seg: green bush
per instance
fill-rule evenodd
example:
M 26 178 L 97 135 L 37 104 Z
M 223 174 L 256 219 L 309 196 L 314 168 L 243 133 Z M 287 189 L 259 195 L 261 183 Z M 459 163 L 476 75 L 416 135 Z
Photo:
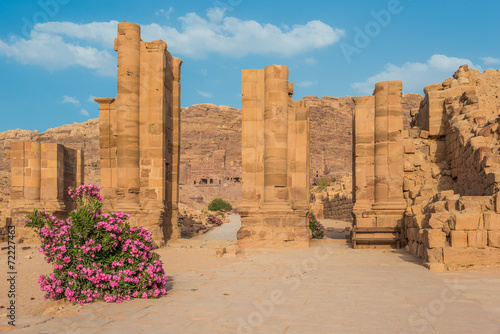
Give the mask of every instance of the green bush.
M 321 177 L 318 182 L 318 185 L 316 189 L 317 192 L 320 192 L 330 185 L 330 181 L 329 179 L 325 177 Z
M 312 238 L 317 239 L 321 239 L 324 237 L 325 233 L 325 229 L 323 225 L 319 222 L 318 222 L 316 218 L 313 214 L 309 214 L 308 216 L 309 222 L 309 227 L 312 233 Z
M 232 205 L 228 202 L 224 200 L 221 198 L 216 198 L 212 200 L 208 206 L 208 210 L 213 211 L 231 211 L 232 209 Z

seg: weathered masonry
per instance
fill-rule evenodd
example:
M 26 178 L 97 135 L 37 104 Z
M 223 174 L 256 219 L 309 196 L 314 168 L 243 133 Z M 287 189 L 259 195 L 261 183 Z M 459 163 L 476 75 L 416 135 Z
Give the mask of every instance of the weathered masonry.
M 115 48 L 118 55 L 117 98 L 99 98 L 94 100 L 99 103 L 101 182 L 101 191 L 104 198 L 104 210 L 119 210 L 129 213 L 133 224 L 144 226 L 153 232 L 154 239 L 160 244 L 178 237 L 177 218 L 179 193 L 178 178 L 179 173 L 180 103 L 180 69 L 182 61 L 169 54 L 165 41 L 142 42 L 140 35 L 140 27 L 132 23 L 118 23 L 118 36 L 115 40 Z
M 288 82 L 288 67 L 280 65 L 272 65 L 260 70 L 243 70 L 242 76 L 242 201 L 238 210 L 242 218 L 242 225 L 238 233 L 239 244 L 245 247 L 308 247 L 310 235 L 306 215 L 309 205 L 309 108 L 299 102 L 292 101 L 293 85 Z

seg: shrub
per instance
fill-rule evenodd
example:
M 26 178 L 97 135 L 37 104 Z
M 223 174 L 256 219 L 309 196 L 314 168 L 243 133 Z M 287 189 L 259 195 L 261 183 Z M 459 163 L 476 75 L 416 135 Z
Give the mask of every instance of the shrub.
M 330 181 L 329 179 L 325 177 L 321 177 L 318 182 L 318 185 L 316 189 L 317 192 L 320 192 L 330 185 Z
M 46 261 L 54 266 L 53 273 L 39 276 L 40 289 L 48 294 L 44 298 L 63 299 L 81 304 L 103 299 L 107 302 L 119 302 L 139 297 L 143 298 L 158 297 L 166 294 L 166 283 L 168 279 L 165 274 L 158 254 L 152 252 L 156 247 L 151 238 L 151 232 L 141 227 L 131 227 L 127 221 L 129 216 L 121 212 L 101 214 L 102 198 L 99 194 L 99 187 L 92 185 L 83 185 L 75 189 L 70 189 L 68 193 L 77 204 L 77 209 L 71 212 L 68 219 L 60 220 L 44 211 L 36 211 L 27 217 L 25 226 L 35 229 L 41 239 L 41 251 L 45 256 Z
M 223 222 L 220 218 L 215 215 L 212 214 L 207 217 L 207 223 L 211 224 L 216 227 L 222 225 L 223 223 Z
M 208 210 L 213 211 L 221 211 L 219 210 L 227 211 L 231 211 L 232 209 L 232 205 L 228 202 L 224 200 L 221 198 L 214 198 L 210 203 L 208 206 Z
M 325 233 L 325 229 L 323 225 L 319 222 L 317 221 L 316 217 L 312 214 L 308 214 L 309 223 L 309 227 L 312 233 L 312 238 L 319 239 L 323 238 Z

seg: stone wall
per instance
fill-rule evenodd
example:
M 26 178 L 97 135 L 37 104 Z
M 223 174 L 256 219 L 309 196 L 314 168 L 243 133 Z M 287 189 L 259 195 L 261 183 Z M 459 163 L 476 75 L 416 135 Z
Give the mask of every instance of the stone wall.
M 500 89 L 498 85 L 500 81 L 500 75 L 498 71 L 488 70 L 482 73 L 464 65 L 457 70 L 452 78 L 438 84 L 427 86 L 425 90 L 426 96 L 418 111 L 414 111 L 414 119 L 412 124 L 418 129 L 429 131 L 429 135 L 435 142 L 437 154 L 436 161 L 441 163 L 441 169 L 451 170 L 451 176 L 454 181 L 453 187 L 454 191 L 463 195 L 481 196 L 486 195 L 491 195 L 500 189 L 500 165 L 498 123 L 498 108 L 500 104 Z
M 409 128 L 399 130 L 402 146 L 402 161 L 398 150 L 393 147 L 399 140 L 397 133 L 390 130 L 392 124 L 399 124 L 391 110 L 399 109 L 399 103 L 390 92 L 391 83 L 378 83 L 375 89 L 374 96 L 355 98 L 356 110 L 354 117 L 354 179 L 353 183 L 355 226 L 368 223 L 373 225 L 373 216 L 377 215 L 377 200 L 389 193 L 389 200 L 403 199 L 406 209 L 404 223 L 397 222 L 408 244 L 408 250 L 420 258 L 432 268 L 439 269 L 473 265 L 499 264 L 496 225 L 496 200 L 500 185 L 500 137 L 498 123 L 500 119 L 500 72 L 489 70 L 481 73 L 464 65 L 457 70 L 452 77 L 443 82 L 424 87 L 425 97 L 418 108 L 411 110 L 412 120 Z M 379 102 L 376 95 L 389 86 L 389 97 L 381 99 L 388 107 Z M 399 166 L 403 166 L 402 185 L 399 176 Z M 383 121 L 384 113 L 387 108 L 388 121 Z M 385 154 L 391 149 L 395 151 L 386 158 Z M 373 124 L 362 120 L 375 118 Z M 377 144 L 377 136 L 383 139 Z
M 458 267 L 496 265 L 500 265 L 500 199 L 498 195 L 490 196 L 460 196 L 451 190 L 438 193 L 426 205 L 416 205 L 408 207 L 405 220 L 408 248 L 411 253 L 419 258 L 432 270 L 454 269 Z
M 500 249 L 497 217 L 500 210 L 497 201 L 500 178 L 499 134 L 498 129 L 500 99 L 499 94 L 500 72 L 489 70 L 481 73 L 464 65 L 455 72 L 453 77 L 441 83 L 428 86 L 424 89 L 426 95 L 419 109 L 413 110 L 412 128 L 403 131 L 405 159 L 404 166 L 405 170 L 404 191 L 408 206 L 405 219 L 405 235 L 408 241 L 408 250 L 423 261 L 430 268 L 434 270 L 452 269 L 457 267 L 493 265 L 500 265 Z
M 350 222 L 354 221 L 352 215 L 354 204 L 352 198 L 352 174 L 348 174 L 335 182 L 320 192 L 311 192 L 310 207 L 311 212 L 319 219 L 332 219 Z
M 19 142 L 13 142 L 10 149 L 11 173 L 10 208 L 11 224 L 18 227 L 18 237 L 26 240 L 31 239 L 35 236 L 31 231 L 23 228 L 26 214 L 32 213 L 34 209 L 44 210 L 59 218 L 65 218 L 73 208 L 71 200 L 67 196 L 68 187 L 76 187 L 84 183 L 84 160 L 82 151 L 67 148 L 62 145 L 53 143 Z
M 100 108 L 99 120 L 100 142 L 101 187 L 104 200 L 104 210 L 117 210 L 129 213 L 133 224 L 141 225 L 152 231 L 154 240 L 161 245 L 167 241 L 178 237 L 177 219 L 178 203 L 180 142 L 180 72 L 181 60 L 171 56 L 164 41 L 143 42 L 140 37 L 140 27 L 132 23 L 119 23 L 118 28 L 118 37 L 115 41 L 115 49 L 118 54 L 117 97 L 96 99 Z

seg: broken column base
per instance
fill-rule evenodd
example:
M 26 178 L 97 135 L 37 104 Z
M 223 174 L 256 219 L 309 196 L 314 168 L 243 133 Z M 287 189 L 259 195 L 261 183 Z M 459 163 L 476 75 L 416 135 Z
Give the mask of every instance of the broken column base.
M 298 214 L 291 210 L 286 212 L 260 212 L 247 216 L 243 211 L 241 220 L 243 224 L 237 234 L 238 241 L 238 245 L 247 248 L 308 248 L 310 240 L 311 234 L 306 217 Z

